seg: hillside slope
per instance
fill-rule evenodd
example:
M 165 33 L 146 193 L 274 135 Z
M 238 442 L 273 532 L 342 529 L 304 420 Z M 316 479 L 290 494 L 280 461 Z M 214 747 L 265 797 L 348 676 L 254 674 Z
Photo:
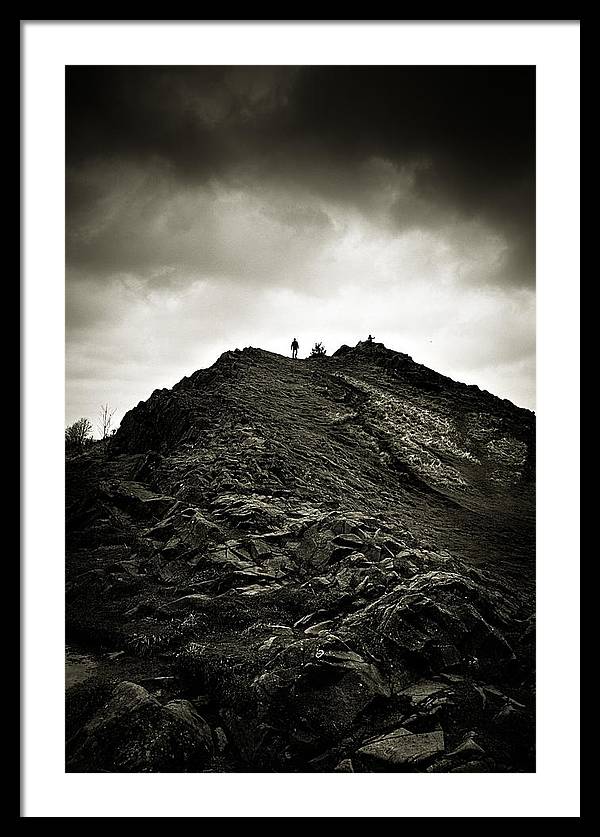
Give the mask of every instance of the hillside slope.
M 452 381 L 379 344 L 359 344 L 327 358 L 296 361 L 257 349 L 227 352 L 215 364 L 150 397 L 126 414 L 108 452 L 92 451 L 70 461 L 67 468 L 67 638 L 89 654 L 91 675 L 67 692 L 68 770 L 293 770 L 508 771 L 533 769 L 534 415 L 478 389 Z

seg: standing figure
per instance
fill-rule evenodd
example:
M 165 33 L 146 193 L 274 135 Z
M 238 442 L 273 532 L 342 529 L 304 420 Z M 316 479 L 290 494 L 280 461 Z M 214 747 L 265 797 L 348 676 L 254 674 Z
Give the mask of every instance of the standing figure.
M 297 353 L 299 348 L 299 344 L 296 338 L 294 336 L 292 343 L 291 342 L 292 357 L 293 359 L 297 358 Z
M 374 339 L 372 335 L 370 334 L 369 334 L 366 342 L 370 344 L 372 343 Z

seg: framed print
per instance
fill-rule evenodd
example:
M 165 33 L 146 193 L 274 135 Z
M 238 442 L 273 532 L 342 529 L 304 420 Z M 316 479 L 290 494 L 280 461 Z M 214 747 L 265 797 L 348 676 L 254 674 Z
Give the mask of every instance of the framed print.
M 546 140 L 558 105 L 550 97 L 556 42 L 569 45 L 564 134 L 577 152 L 578 25 L 538 22 L 165 22 L 25 22 L 25 261 L 36 377 L 49 370 L 26 407 L 30 416 L 42 391 L 62 400 L 27 457 L 33 506 L 60 524 L 51 542 L 55 574 L 40 568 L 40 544 L 29 537 L 24 592 L 61 605 L 47 624 L 45 669 L 57 684 L 45 723 L 29 722 L 48 743 L 48 767 L 61 789 L 51 800 L 30 777 L 32 811 L 62 810 L 61 816 L 429 816 L 577 815 L 575 798 L 551 800 L 540 790 L 552 762 L 537 701 L 546 661 L 547 585 L 555 570 L 549 522 L 546 384 L 535 368 L 546 369 L 555 347 L 546 350 L 547 294 L 560 261 L 551 229 Z M 89 801 L 94 787 L 116 788 L 111 815 Z M 560 303 L 565 329 L 576 327 L 575 289 Z M 577 237 L 577 218 L 563 215 L 560 252 Z M 499 788 L 514 788 L 512 813 L 499 810 Z M 578 178 L 555 173 L 573 202 Z M 47 478 L 61 473 L 52 497 L 38 493 Z M 43 86 L 56 92 L 61 109 L 50 113 Z M 576 414 L 579 393 L 561 396 Z M 564 589 L 563 601 L 576 608 L 576 596 Z M 50 181 L 41 199 L 38 172 Z M 433 781 L 436 813 L 427 811 Z M 162 801 L 147 789 L 166 788 Z

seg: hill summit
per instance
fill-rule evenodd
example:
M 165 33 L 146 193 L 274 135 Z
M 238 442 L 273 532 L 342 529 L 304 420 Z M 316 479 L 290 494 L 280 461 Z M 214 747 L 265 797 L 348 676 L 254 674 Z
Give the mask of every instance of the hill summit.
M 67 462 L 67 636 L 85 663 L 85 675 L 67 692 L 68 770 L 151 771 L 196 770 L 482 772 L 533 770 L 534 414 L 475 387 L 457 383 L 380 344 L 362 342 L 325 357 L 296 360 L 255 348 L 226 352 L 211 366 L 153 394 L 126 414 L 108 449 L 90 451 Z

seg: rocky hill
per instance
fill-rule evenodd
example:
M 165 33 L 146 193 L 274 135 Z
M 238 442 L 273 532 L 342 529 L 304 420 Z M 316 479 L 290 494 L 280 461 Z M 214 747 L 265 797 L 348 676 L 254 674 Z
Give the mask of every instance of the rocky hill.
M 212 366 L 154 394 L 127 413 L 108 450 L 98 447 L 67 462 L 67 640 L 70 644 L 67 699 L 67 769 L 71 771 L 287 771 L 513 772 L 534 770 L 534 415 L 473 386 L 457 383 L 380 344 L 358 343 L 328 357 L 296 361 L 258 349 L 227 352 Z

